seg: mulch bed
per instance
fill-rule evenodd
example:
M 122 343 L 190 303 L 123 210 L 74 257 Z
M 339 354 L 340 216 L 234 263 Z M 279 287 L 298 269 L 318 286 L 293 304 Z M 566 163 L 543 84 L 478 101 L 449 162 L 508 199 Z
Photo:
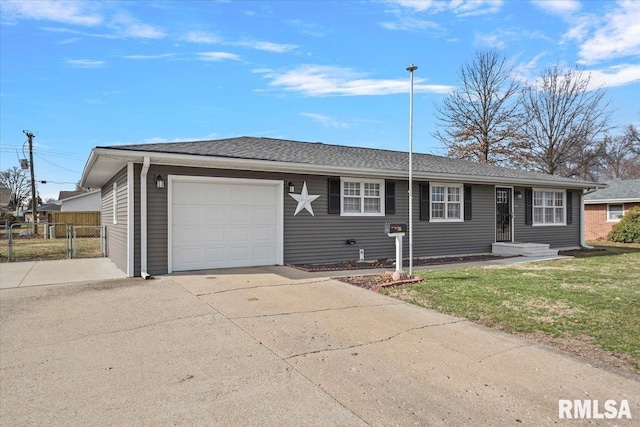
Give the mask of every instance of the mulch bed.
M 311 272 L 338 271 L 381 268 L 390 269 L 396 269 L 392 260 L 377 260 L 379 261 L 365 262 L 350 261 L 330 263 L 304 264 L 290 265 L 293 267 L 304 271 Z M 469 262 L 487 261 L 501 259 L 510 257 L 491 255 L 474 255 L 450 257 L 426 258 L 414 258 L 413 267 L 419 266 L 442 265 Z
M 572 256 L 578 254 L 584 254 L 593 253 L 604 252 L 608 251 L 604 248 L 594 248 L 590 249 L 584 248 L 580 248 L 582 249 L 577 249 L 560 251 L 559 250 L 558 255 L 565 256 Z

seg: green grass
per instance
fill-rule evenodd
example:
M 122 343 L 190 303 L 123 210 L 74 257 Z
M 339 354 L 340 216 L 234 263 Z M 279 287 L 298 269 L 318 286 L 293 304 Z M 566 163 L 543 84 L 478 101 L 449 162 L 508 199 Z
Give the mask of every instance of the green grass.
M 13 241 L 13 261 L 52 260 L 63 259 L 67 258 L 67 238 L 45 239 L 41 237 L 34 238 L 15 238 Z M 101 257 L 100 238 L 83 237 L 74 239 L 76 250 L 75 258 Z M 4 238 L 0 240 L 0 262 L 8 262 L 8 240 Z
M 425 279 L 422 283 L 384 290 L 385 293 L 422 306 L 463 317 L 476 322 L 511 332 L 524 334 L 578 353 L 585 353 L 640 373 L 640 245 L 618 245 L 603 252 L 576 255 L 575 259 L 501 267 L 426 271 L 417 273 Z

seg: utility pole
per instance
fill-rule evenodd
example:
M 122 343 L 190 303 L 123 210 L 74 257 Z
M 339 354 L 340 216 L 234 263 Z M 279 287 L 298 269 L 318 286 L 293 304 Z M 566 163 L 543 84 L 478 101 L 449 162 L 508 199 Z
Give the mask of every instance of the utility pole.
M 35 184 L 35 179 L 33 159 L 33 139 L 35 136 L 34 134 L 24 129 L 23 133 L 28 137 L 29 147 L 29 154 L 30 158 L 29 160 L 31 180 L 31 192 L 32 216 L 34 224 L 33 225 L 33 237 L 37 236 L 38 232 L 37 217 L 37 204 Z

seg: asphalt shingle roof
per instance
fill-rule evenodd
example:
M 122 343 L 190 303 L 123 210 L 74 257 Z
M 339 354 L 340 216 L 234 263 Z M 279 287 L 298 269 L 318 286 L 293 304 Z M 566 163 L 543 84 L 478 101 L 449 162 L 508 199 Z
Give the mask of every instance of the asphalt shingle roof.
M 305 142 L 268 138 L 243 136 L 235 138 L 203 141 L 126 145 L 111 146 L 102 148 L 148 152 L 208 156 L 304 164 L 319 166 L 338 166 L 359 169 L 372 169 L 384 171 L 406 171 L 408 167 L 408 152 L 336 145 L 314 142 Z M 418 172 L 454 175 L 472 175 L 482 177 L 547 180 L 555 182 L 586 183 L 582 181 L 540 173 L 506 168 L 434 155 L 413 153 L 413 171 Z
M 584 200 L 611 200 L 618 199 L 622 200 L 635 199 L 640 199 L 640 179 L 632 179 L 626 180 L 617 179 L 607 182 L 608 187 L 585 195 Z

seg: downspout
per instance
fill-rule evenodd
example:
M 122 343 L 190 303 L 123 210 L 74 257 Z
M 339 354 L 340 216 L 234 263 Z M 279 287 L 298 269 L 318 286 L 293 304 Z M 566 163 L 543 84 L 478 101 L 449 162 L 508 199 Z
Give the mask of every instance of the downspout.
M 585 209 L 584 196 L 588 193 L 584 192 L 580 196 L 580 247 L 588 249 L 593 249 L 593 247 L 586 244 L 585 235 L 585 228 L 584 224 L 585 218 Z
M 140 178 L 141 215 L 141 277 L 148 280 L 151 276 L 147 271 L 147 195 L 147 175 L 150 165 L 150 158 L 145 155 L 143 162 Z

